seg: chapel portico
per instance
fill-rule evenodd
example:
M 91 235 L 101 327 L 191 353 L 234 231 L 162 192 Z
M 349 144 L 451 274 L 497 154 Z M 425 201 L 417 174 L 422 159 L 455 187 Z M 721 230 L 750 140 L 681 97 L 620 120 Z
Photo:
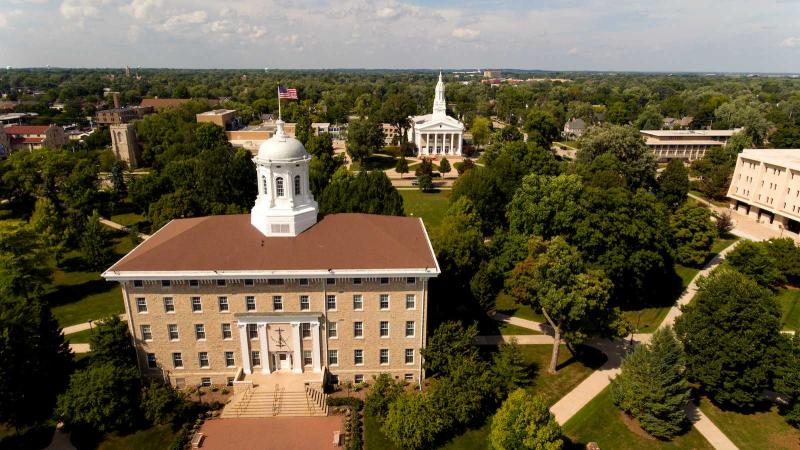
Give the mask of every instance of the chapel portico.
M 294 314 L 288 315 L 253 314 L 243 313 L 237 316 L 237 324 L 239 331 L 242 368 L 244 374 L 282 372 L 302 373 L 307 372 L 322 373 L 320 334 L 320 314 Z
M 465 129 L 464 125 L 456 119 L 447 115 L 444 84 L 440 73 L 436 88 L 432 114 L 411 117 L 411 127 L 409 131 L 409 138 L 417 147 L 419 155 L 462 155 L 463 134 Z

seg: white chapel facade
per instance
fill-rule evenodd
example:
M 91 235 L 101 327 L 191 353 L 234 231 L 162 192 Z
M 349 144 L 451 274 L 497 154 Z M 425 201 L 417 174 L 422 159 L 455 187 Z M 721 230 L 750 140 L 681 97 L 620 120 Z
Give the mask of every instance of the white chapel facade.
M 446 110 L 445 87 L 440 73 L 436 87 L 432 114 L 410 117 L 411 125 L 409 132 L 409 140 L 415 144 L 420 156 L 432 155 L 437 156 L 462 155 L 464 126 L 460 121 L 447 115 Z

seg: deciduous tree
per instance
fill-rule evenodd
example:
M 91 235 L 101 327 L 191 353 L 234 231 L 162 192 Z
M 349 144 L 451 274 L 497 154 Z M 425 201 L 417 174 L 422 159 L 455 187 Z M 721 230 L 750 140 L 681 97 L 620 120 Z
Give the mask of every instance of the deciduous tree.
M 520 449 L 543 450 L 559 450 L 564 446 L 561 437 L 562 432 L 560 427 L 544 401 L 539 397 L 527 392 L 521 388 L 510 394 L 493 417 L 489 439 L 492 448 L 496 450 L 515 450 Z
M 688 171 L 681 160 L 676 158 L 671 160 L 663 172 L 658 177 L 658 197 L 663 202 L 672 210 L 676 209 L 686 200 L 689 189 L 689 176 Z
M 710 218 L 711 214 L 709 210 L 703 207 L 685 204 L 672 215 L 671 222 L 671 227 L 676 247 L 676 260 L 681 264 L 691 266 L 700 266 L 705 262 L 716 237 L 716 229 Z

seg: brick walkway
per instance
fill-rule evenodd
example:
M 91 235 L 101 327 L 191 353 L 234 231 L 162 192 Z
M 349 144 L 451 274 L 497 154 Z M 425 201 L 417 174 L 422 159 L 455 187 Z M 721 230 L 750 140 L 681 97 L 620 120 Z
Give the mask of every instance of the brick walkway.
M 333 432 L 344 431 L 343 416 L 329 416 L 325 417 L 278 417 L 259 419 L 216 419 L 205 422 L 200 431 L 206 435 L 202 448 L 213 450 L 242 449 L 250 450 L 271 449 L 316 450 L 326 448 L 333 448 Z

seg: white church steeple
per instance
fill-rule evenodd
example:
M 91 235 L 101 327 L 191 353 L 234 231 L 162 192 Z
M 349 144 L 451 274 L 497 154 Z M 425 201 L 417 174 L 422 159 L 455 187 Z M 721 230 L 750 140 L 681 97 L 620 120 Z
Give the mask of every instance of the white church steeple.
M 434 117 L 446 116 L 446 109 L 445 90 L 441 72 L 440 72 L 437 84 L 435 90 L 435 96 L 433 106 L 433 113 Z
M 277 130 L 274 136 L 263 143 L 260 147 L 257 155 L 253 160 L 256 165 L 258 181 L 258 195 L 254 206 L 251 211 L 251 224 L 265 235 L 289 237 L 296 236 L 316 223 L 317 217 L 317 206 L 309 187 L 308 168 L 311 158 L 300 141 L 287 135 L 284 129 L 284 122 L 280 119 L 276 122 Z

